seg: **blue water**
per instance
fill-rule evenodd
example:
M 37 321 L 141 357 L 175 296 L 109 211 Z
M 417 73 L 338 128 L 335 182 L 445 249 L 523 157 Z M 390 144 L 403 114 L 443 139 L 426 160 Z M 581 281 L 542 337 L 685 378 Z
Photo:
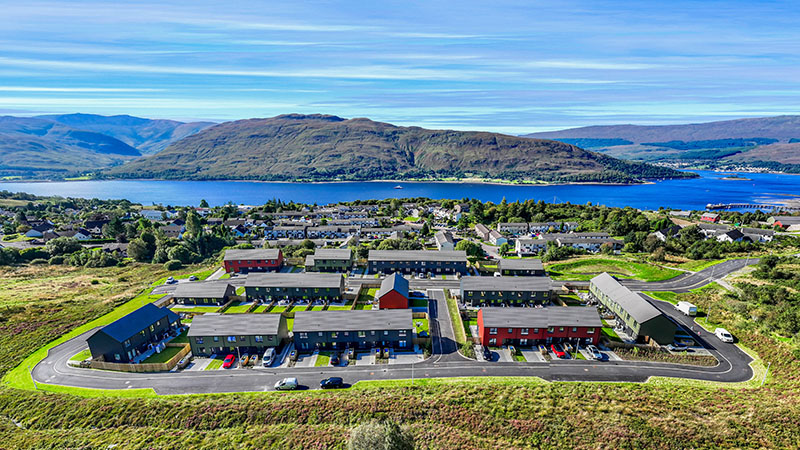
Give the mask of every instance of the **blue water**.
M 504 197 L 509 201 L 533 199 L 537 200 L 578 203 L 590 202 L 610 206 L 630 206 L 643 209 L 656 209 L 661 206 L 684 209 L 704 209 L 707 203 L 772 203 L 789 199 L 800 199 L 800 176 L 775 174 L 743 174 L 748 180 L 721 180 L 726 175 L 718 172 L 696 171 L 702 178 L 685 180 L 667 180 L 650 184 L 626 186 L 602 185 L 561 185 L 555 186 L 497 185 L 474 183 L 398 182 L 285 183 L 220 181 L 167 181 L 133 180 L 52 182 L 43 183 L 17 182 L 0 182 L 0 190 L 45 195 L 108 199 L 126 199 L 140 204 L 197 205 L 203 198 L 213 206 L 227 203 L 259 205 L 270 199 L 317 204 L 364 199 L 419 197 L 459 199 L 467 197 L 487 201 L 500 202 Z M 398 184 L 404 189 L 394 189 Z

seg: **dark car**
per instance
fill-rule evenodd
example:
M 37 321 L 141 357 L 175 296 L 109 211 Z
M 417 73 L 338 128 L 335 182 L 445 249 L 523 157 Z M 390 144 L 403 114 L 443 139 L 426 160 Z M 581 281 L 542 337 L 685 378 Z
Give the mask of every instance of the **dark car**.
M 340 363 L 340 359 L 338 355 L 338 353 L 333 353 L 330 358 L 330 364 L 336 366 L 334 365 L 338 365 Z
M 331 377 L 326 379 L 321 380 L 320 385 L 320 389 L 330 389 L 343 388 L 344 386 L 343 379 L 340 377 Z
M 487 346 L 483 346 L 483 359 L 487 361 L 491 361 L 492 359 L 492 354 L 490 350 Z

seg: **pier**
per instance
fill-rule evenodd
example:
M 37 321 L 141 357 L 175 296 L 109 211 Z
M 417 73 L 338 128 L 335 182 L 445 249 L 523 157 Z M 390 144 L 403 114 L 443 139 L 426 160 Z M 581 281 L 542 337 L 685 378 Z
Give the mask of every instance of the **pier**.
M 800 206 L 791 206 L 771 204 L 760 204 L 738 203 L 726 203 L 712 204 L 710 203 L 705 206 L 707 210 L 739 209 L 767 210 L 770 211 L 786 211 L 791 212 L 800 211 Z

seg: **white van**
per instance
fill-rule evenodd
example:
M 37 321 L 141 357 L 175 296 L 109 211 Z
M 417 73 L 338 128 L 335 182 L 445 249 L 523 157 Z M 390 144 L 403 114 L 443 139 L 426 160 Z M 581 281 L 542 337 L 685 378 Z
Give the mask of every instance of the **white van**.
M 271 347 L 265 351 L 264 356 L 263 354 L 262 364 L 265 368 L 271 366 L 274 361 L 276 355 L 275 348 Z
M 687 316 L 696 316 L 697 312 L 697 307 L 689 302 L 685 301 L 679 301 L 675 306 L 676 309 L 682 313 Z
M 294 390 L 297 388 L 298 384 L 297 378 L 292 377 L 290 378 L 285 378 L 277 382 L 273 387 L 277 390 Z
M 735 342 L 733 337 L 726 329 L 722 328 L 716 328 L 714 332 L 715 335 L 723 342 L 727 343 L 731 343 Z

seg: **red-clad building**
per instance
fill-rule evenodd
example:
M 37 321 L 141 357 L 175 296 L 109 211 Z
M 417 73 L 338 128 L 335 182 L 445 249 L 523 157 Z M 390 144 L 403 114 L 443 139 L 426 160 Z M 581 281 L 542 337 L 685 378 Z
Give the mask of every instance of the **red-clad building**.
M 700 220 L 705 222 L 712 223 L 718 223 L 720 219 L 720 218 L 719 214 L 713 213 L 705 213 L 701 216 Z
M 598 343 L 601 333 L 602 322 L 595 307 L 563 307 L 552 306 L 540 308 L 503 307 L 490 307 L 480 309 L 477 316 L 478 332 L 482 345 L 491 346 L 513 345 L 524 346 L 564 342 L 580 343 L 585 345 Z
M 230 249 L 225 252 L 223 264 L 224 268 L 227 273 L 242 273 L 259 272 L 276 271 L 280 269 L 283 263 L 283 255 L 280 249 Z
M 382 281 L 381 286 L 376 296 L 380 309 L 405 309 L 409 307 L 409 282 L 400 273 L 393 273 Z

